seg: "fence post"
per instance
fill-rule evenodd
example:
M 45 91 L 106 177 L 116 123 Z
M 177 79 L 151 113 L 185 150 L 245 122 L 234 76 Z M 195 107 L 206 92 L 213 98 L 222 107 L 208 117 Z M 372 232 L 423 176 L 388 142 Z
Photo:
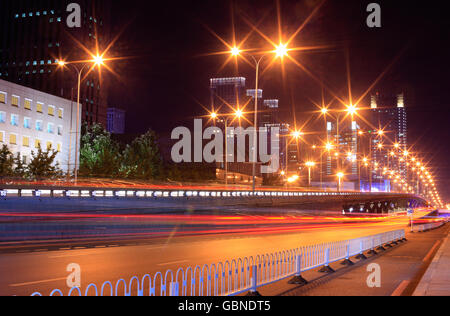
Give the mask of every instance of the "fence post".
M 361 240 L 360 243 L 360 253 L 354 258 L 361 260 L 365 260 L 368 258 L 364 255 L 363 251 L 364 252 L 363 240 Z
M 252 271 L 251 286 L 249 293 L 245 296 L 254 297 L 258 297 L 262 295 L 257 291 L 258 284 L 257 286 L 258 276 L 258 270 L 257 265 L 253 265 Z
M 371 255 L 375 255 L 379 254 L 375 251 L 375 241 L 374 239 L 376 238 L 372 237 L 372 245 L 370 251 L 366 254 Z
M 301 255 L 297 255 L 296 260 L 296 271 L 295 276 L 287 283 L 290 284 L 300 285 L 304 285 L 308 284 L 308 280 L 307 282 L 301 275 Z
M 179 283 L 177 282 L 172 282 L 170 283 L 169 296 L 173 296 L 175 297 L 179 296 Z
M 330 248 L 327 248 L 325 251 L 325 264 L 319 271 L 319 272 L 324 273 L 332 273 L 336 271 L 329 266 L 330 260 Z
M 379 247 L 375 250 L 380 251 L 386 251 L 386 250 L 383 246 L 383 242 L 382 237 L 383 239 L 382 235 L 379 236 L 380 240 Z
M 346 255 L 345 259 L 341 264 L 341 265 L 350 266 L 354 265 L 354 264 L 350 259 L 350 243 L 348 243 L 346 249 Z

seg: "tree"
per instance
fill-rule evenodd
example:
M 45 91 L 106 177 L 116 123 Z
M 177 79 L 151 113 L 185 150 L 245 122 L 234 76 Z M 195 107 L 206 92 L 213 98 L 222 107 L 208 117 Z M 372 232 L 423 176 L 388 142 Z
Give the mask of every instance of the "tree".
M 59 165 L 54 163 L 58 152 L 50 148 L 46 151 L 43 151 L 40 147 L 37 152 L 32 151 L 31 155 L 32 155 L 31 161 L 27 167 L 27 173 L 30 178 L 37 180 L 47 178 L 51 178 L 63 175 L 61 169 L 60 171 Z
M 89 127 L 85 124 L 82 125 L 82 132 L 80 154 L 80 174 L 87 176 L 102 176 L 111 177 L 116 176 L 119 174 L 122 158 L 120 153 L 119 146 L 116 142 L 111 139 L 111 135 L 99 124 L 94 124 Z
M 14 160 L 13 155 L 9 149 L 6 145 L 3 145 L 1 149 L 0 150 L 0 177 L 7 177 L 13 175 L 13 170 Z
M 162 172 L 162 160 L 155 133 L 150 129 L 148 132 L 134 140 L 131 144 L 126 146 L 123 155 L 122 173 L 128 178 L 145 180 L 154 179 L 160 176 Z
M 15 166 L 13 172 L 16 177 L 20 177 L 24 178 L 27 174 L 27 170 L 28 168 L 26 164 L 25 162 L 24 164 L 23 158 L 20 153 L 16 153 L 18 154 L 14 157 L 14 164 Z

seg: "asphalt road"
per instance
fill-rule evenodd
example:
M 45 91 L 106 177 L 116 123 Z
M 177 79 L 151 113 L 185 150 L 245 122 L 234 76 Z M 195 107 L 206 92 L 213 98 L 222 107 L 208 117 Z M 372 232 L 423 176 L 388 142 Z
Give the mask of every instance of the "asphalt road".
M 66 269 L 70 263 L 80 264 L 82 288 L 86 288 L 89 283 L 95 283 L 99 285 L 108 280 L 114 282 L 122 278 L 128 280 L 133 276 L 141 277 L 147 273 L 153 275 L 159 271 L 164 272 L 169 269 L 175 270 L 179 268 L 220 262 L 230 259 L 284 250 L 322 242 L 342 240 L 360 237 L 394 229 L 405 228 L 406 220 L 352 220 L 333 217 L 302 216 L 298 218 L 292 217 L 274 217 L 270 218 L 246 217 L 235 214 L 238 218 L 232 216 L 224 219 L 206 217 L 202 219 L 194 218 L 192 222 L 178 222 L 182 219 L 173 220 L 168 226 L 168 219 L 163 219 L 168 228 L 161 236 L 145 236 L 139 239 L 135 237 L 123 240 L 120 236 L 109 238 L 91 236 L 89 241 L 79 240 L 71 248 L 64 249 L 64 245 L 68 245 L 68 241 L 61 241 L 58 251 L 49 251 L 57 241 L 48 242 L 42 241 L 28 249 L 21 249 L 22 241 L 16 245 L 10 243 L 4 246 L 7 250 L 0 254 L 0 295 L 30 295 L 37 290 L 47 296 L 53 289 L 60 288 L 65 294 L 69 290 L 65 282 L 69 274 Z M 194 232 L 190 234 L 177 233 L 186 230 L 186 226 L 190 226 L 188 230 Z M 198 233 L 198 230 L 205 231 L 209 233 Z

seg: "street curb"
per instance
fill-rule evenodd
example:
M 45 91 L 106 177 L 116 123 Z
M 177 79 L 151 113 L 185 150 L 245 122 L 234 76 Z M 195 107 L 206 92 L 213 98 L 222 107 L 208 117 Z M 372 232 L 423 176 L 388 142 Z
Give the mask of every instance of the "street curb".
M 437 269 L 438 263 L 440 259 L 444 252 L 444 250 L 448 242 L 449 242 L 450 232 L 449 232 L 441 244 L 437 252 L 427 270 L 420 281 L 412 296 L 426 296 L 426 294 L 430 285 L 432 279 Z

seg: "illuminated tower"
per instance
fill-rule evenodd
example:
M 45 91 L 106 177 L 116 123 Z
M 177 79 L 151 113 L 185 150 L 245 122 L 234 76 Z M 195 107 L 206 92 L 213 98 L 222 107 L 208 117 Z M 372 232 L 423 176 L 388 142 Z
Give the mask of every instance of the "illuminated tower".
M 403 93 L 395 95 L 382 95 L 378 93 L 371 97 L 371 101 L 372 121 L 374 125 L 384 130 L 387 138 L 400 145 L 396 150 L 397 154 L 396 158 L 389 157 L 392 150 L 391 144 L 387 144 L 381 149 L 378 148 L 378 143 L 381 142 L 387 143 L 387 141 L 374 138 L 372 144 L 372 158 L 376 161 L 385 166 L 388 166 L 392 169 L 399 170 L 401 174 L 405 177 L 407 176 L 406 162 L 402 162 L 399 157 L 399 152 L 403 152 L 408 150 L 407 133 L 407 111 L 405 105 L 405 97 Z

